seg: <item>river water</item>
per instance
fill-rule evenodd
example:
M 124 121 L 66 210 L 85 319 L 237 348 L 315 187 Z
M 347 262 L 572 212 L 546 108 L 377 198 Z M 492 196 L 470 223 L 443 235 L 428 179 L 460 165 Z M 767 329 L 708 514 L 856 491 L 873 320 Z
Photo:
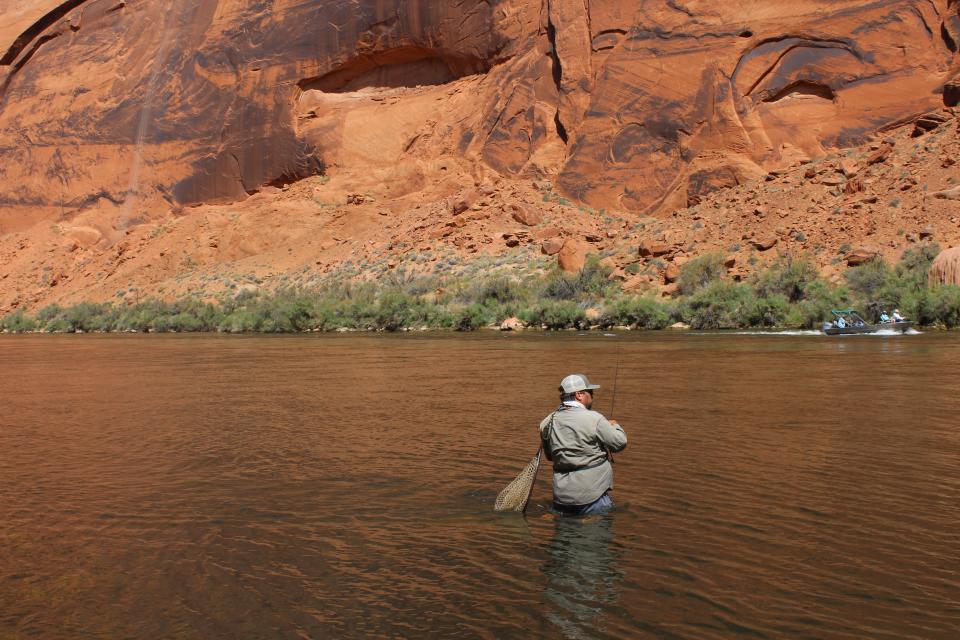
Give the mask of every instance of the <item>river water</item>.
M 958 638 L 960 627 L 960 339 L 956 334 L 831 338 L 809 335 L 676 335 L 662 332 L 625 334 L 319 335 L 274 337 L 180 336 L 0 336 L 0 639 L 18 638 Z M 527 517 L 492 513 L 494 496 L 536 452 L 536 423 L 555 406 L 559 379 L 578 370 L 602 385 L 593 408 L 609 414 L 617 379 L 615 413 L 631 440 L 616 460 L 615 512 L 592 520 L 555 517 L 549 510 L 549 468 L 542 469 Z

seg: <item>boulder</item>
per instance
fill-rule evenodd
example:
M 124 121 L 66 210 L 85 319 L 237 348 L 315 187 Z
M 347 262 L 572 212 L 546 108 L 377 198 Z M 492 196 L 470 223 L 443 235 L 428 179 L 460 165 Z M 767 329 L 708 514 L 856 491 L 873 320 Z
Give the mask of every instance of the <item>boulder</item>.
M 765 251 L 770 249 L 778 243 L 778 238 L 772 234 L 768 236 L 761 236 L 751 240 L 751 244 L 759 251 Z
M 524 326 L 522 322 L 519 318 L 515 317 L 511 317 L 506 319 L 501 323 L 499 327 L 501 331 L 518 331 L 523 330 Z
M 890 144 L 885 142 L 865 160 L 867 165 L 874 165 L 886 161 L 891 154 L 893 148 Z
M 863 264 L 875 258 L 880 255 L 880 251 L 878 248 L 870 246 L 861 246 L 846 254 L 844 258 L 848 266 L 855 266 Z
M 911 136 L 918 137 L 937 128 L 948 121 L 950 117 L 942 112 L 937 112 L 923 115 L 914 122 L 915 126 Z
M 639 247 L 639 255 L 645 257 L 655 257 L 667 254 L 670 250 L 670 245 L 663 241 L 659 241 L 651 239 L 643 240 Z
M 664 279 L 665 283 L 671 283 L 675 282 L 678 278 L 680 274 L 680 269 L 678 265 L 674 263 L 670 263 L 667 267 L 664 273 Z
M 849 158 L 845 158 L 840 161 L 840 170 L 847 179 L 851 178 L 859 173 L 860 167 L 856 160 Z
M 558 265 L 562 271 L 570 273 L 580 271 L 584 266 L 589 249 L 589 245 L 582 241 L 573 239 L 568 239 L 563 245 L 561 249 L 558 253 Z
M 648 285 L 653 281 L 650 275 L 646 274 L 641 274 L 639 275 L 633 276 L 625 280 L 621 286 L 624 291 L 634 291 L 643 288 Z
M 534 236 L 536 239 L 543 240 L 560 236 L 562 233 L 558 227 L 552 226 L 539 229 L 534 232 Z
M 539 224 L 543 221 L 543 215 L 538 211 L 530 207 L 518 204 L 510 204 L 509 209 L 511 217 L 517 222 L 526 226 L 535 226 Z
M 550 238 L 543 241 L 541 245 L 541 251 L 546 255 L 555 255 L 560 252 L 564 244 L 563 238 Z
M 960 186 L 954 187 L 932 193 L 931 196 L 937 199 L 960 200 Z
M 458 215 L 467 211 L 470 207 L 470 203 L 465 197 L 450 198 L 450 210 L 453 215 Z

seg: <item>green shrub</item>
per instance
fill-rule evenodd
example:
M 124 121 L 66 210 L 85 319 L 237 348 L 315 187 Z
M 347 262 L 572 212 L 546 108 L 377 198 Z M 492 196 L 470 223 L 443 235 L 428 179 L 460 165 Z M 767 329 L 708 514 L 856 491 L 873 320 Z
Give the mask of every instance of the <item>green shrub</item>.
M 609 280 L 611 270 L 608 266 L 601 264 L 596 257 L 591 257 L 580 272 L 573 274 L 555 272 L 547 277 L 543 285 L 542 295 L 548 299 L 584 302 L 599 300 L 608 296 L 616 285 Z
M 35 319 L 38 325 L 42 327 L 62 313 L 62 309 L 58 304 L 53 304 L 40 309 L 35 315 Z
M 955 328 L 960 327 L 960 288 L 955 285 L 943 285 L 931 290 L 930 300 L 932 313 L 927 325 L 935 322 L 940 323 L 949 328 Z
M 848 293 L 845 287 L 832 287 L 822 280 L 818 280 L 808 284 L 805 288 L 804 298 L 790 306 L 783 321 L 784 326 L 809 329 L 819 328 L 824 321 L 832 317 L 831 310 L 849 306 Z
M 743 318 L 742 322 L 745 326 L 770 328 L 782 325 L 788 314 L 790 305 L 788 298 L 782 294 L 776 293 L 765 297 L 754 297 L 746 302 L 743 308 Z
M 901 286 L 917 289 L 926 288 L 928 281 L 928 272 L 933 261 L 940 252 L 940 246 L 936 243 L 932 243 L 908 249 L 902 254 L 900 261 L 896 267 L 896 273 L 901 281 Z
M 458 313 L 454 313 L 453 329 L 457 331 L 472 331 L 483 327 L 489 324 L 494 319 L 488 308 L 479 303 L 474 303 L 465 307 Z
M 491 304 L 504 304 L 514 302 L 525 298 L 527 293 L 521 284 L 511 277 L 500 275 L 476 283 L 461 291 L 460 296 L 464 302 L 474 302 L 486 305 Z
M 718 253 L 709 253 L 698 257 L 688 262 L 681 267 L 678 279 L 679 290 L 682 295 L 691 295 L 706 286 L 722 278 L 726 273 L 726 269 L 723 264 L 723 256 Z
M 576 302 L 564 300 L 546 300 L 538 303 L 534 306 L 521 312 L 519 318 L 530 324 L 536 326 L 543 326 L 549 329 L 580 328 L 587 326 L 585 313 Z
M 372 329 L 388 331 L 395 331 L 407 327 L 417 314 L 416 301 L 398 290 L 382 292 L 379 297 L 370 317 Z
M 855 292 L 869 298 L 875 297 L 882 287 L 888 284 L 893 274 L 890 268 L 882 258 L 877 257 L 862 264 L 847 269 L 844 275 L 851 289 Z
M 18 310 L 0 319 L 0 330 L 3 330 L 15 333 L 19 333 L 33 331 L 37 328 L 37 322 L 22 310 Z
M 780 258 L 768 268 L 755 275 L 751 282 L 758 296 L 763 297 L 774 295 L 781 295 L 786 297 L 789 302 L 796 302 L 803 299 L 808 286 L 819 279 L 819 273 L 815 265 L 807 259 Z
M 679 310 L 681 318 L 695 329 L 730 329 L 749 325 L 749 320 L 755 313 L 756 296 L 752 288 L 744 283 L 735 283 L 718 280 L 707 285 L 682 302 Z
M 601 318 L 601 325 L 606 327 L 617 326 L 628 326 L 649 329 L 661 329 L 669 326 L 671 319 L 671 309 L 668 305 L 648 297 L 629 296 L 621 298 L 613 302 Z

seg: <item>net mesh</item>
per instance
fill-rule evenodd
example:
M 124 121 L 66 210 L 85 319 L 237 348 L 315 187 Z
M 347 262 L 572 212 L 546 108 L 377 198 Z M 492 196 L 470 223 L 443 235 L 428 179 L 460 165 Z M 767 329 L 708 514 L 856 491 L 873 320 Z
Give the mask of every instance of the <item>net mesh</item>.
M 494 509 L 498 512 L 510 511 L 523 513 L 529 500 L 539 468 L 542 451 L 541 449 L 519 474 L 499 493 L 495 502 Z

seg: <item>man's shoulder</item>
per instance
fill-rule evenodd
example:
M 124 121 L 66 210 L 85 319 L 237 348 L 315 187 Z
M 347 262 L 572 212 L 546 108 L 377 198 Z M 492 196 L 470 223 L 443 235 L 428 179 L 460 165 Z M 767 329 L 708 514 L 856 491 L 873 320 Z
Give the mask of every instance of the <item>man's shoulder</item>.
M 603 415 L 596 411 L 589 409 L 576 407 L 571 410 L 569 414 L 570 418 L 579 421 L 595 423 L 602 419 L 605 419 Z
M 554 417 L 558 412 L 556 411 L 552 411 L 543 418 L 540 423 L 541 428 L 545 427 Z

